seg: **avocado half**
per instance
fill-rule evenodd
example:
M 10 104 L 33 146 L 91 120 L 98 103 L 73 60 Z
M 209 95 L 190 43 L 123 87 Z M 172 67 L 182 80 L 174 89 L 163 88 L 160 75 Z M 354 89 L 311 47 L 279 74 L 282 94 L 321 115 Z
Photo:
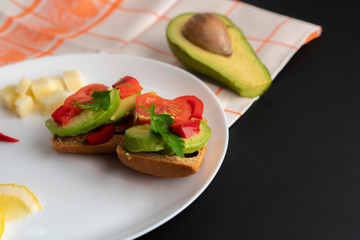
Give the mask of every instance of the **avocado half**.
M 271 86 L 271 77 L 268 70 L 258 58 L 244 36 L 241 30 L 234 25 L 227 17 L 218 14 L 214 14 L 223 21 L 227 27 L 231 40 L 233 53 L 229 56 L 225 56 L 207 51 L 197 46 L 188 40 L 182 33 L 184 25 L 195 13 L 186 13 L 178 16 L 170 21 L 166 30 L 167 38 L 169 46 L 173 53 L 180 62 L 191 69 L 217 80 L 229 87 L 238 94 L 244 97 L 255 97 L 264 93 Z

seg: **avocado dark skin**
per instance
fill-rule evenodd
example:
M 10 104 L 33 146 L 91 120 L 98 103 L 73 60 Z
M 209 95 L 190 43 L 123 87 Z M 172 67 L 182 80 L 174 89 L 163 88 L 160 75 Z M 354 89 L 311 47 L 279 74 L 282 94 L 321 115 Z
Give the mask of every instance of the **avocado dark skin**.
M 169 23 L 166 32 L 169 46 L 173 53 L 180 62 L 191 69 L 217 80 L 227 86 L 240 96 L 247 97 L 255 97 L 264 93 L 271 86 L 271 77 L 268 70 L 265 66 L 258 58 L 244 36 L 240 29 L 236 26 L 226 17 L 218 14 L 210 13 L 223 22 L 230 37 L 231 49 L 231 54 L 226 54 L 216 53 L 199 45 L 184 35 L 184 29 L 189 20 L 196 14 L 194 13 L 186 13 L 173 18 Z M 206 24 L 210 28 L 212 24 Z

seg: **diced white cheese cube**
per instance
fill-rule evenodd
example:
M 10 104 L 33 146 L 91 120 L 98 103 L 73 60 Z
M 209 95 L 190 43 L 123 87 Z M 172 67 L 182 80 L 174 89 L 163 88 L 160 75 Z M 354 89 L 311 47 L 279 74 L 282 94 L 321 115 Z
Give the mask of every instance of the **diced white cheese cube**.
M 8 109 L 12 111 L 15 107 L 14 103 L 18 96 L 15 91 L 16 87 L 16 85 L 9 85 L 0 90 L 0 101 L 1 101 L 3 106 Z
M 80 71 L 78 70 L 70 70 L 72 71 L 67 71 L 63 72 L 63 79 L 66 89 L 66 90 L 71 92 L 79 90 L 80 88 L 84 86 L 84 82 L 83 77 Z
M 23 95 L 27 94 L 31 86 L 32 82 L 32 81 L 25 77 L 21 78 L 21 79 L 16 87 L 15 92 L 19 94 L 19 95 Z
M 32 97 L 28 95 L 22 95 L 17 98 L 14 104 L 15 104 L 15 111 L 17 115 L 21 118 L 23 118 L 27 116 L 35 110 L 35 108 L 34 101 Z
M 52 80 L 48 77 L 41 77 L 40 79 L 34 80 L 31 86 L 32 93 L 34 96 L 35 100 L 39 100 L 39 98 L 55 90 L 55 85 Z
M 54 91 L 49 93 L 49 94 L 43 96 L 39 99 L 39 103 L 42 105 L 43 109 L 43 114 L 46 115 L 52 114 L 57 108 L 63 104 L 66 97 L 65 91 L 60 89 L 58 89 Z
M 65 86 L 61 77 L 50 77 L 50 79 L 53 83 L 54 84 L 54 88 L 57 89 L 65 90 Z

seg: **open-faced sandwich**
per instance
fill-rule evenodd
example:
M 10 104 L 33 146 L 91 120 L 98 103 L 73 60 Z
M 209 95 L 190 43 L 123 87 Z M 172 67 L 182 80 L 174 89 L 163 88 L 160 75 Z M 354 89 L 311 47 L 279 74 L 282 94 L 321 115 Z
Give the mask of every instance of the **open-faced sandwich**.
M 53 135 L 51 142 L 54 149 L 59 152 L 98 154 L 105 153 L 116 154 L 122 163 L 136 171 L 161 177 L 184 177 L 196 173 L 202 165 L 211 131 L 203 115 L 204 103 L 197 97 L 190 95 L 181 96 L 171 100 L 162 98 L 152 91 L 141 95 L 142 88 L 138 81 L 134 78 L 127 76 L 121 79 L 110 88 L 102 84 L 93 84 L 83 87 L 65 100 L 64 104 L 57 109 L 46 122 L 46 126 Z
M 133 126 L 135 120 L 135 116 L 134 112 L 136 104 L 136 96 L 140 94 L 143 88 L 135 78 L 126 75 L 117 82 L 110 88 L 102 84 L 93 84 L 85 86 L 66 99 L 63 105 L 53 112 L 50 118 L 46 122 L 46 127 L 53 133 L 52 146 L 57 152 L 84 153 L 94 154 L 107 153 L 116 153 L 116 148 L 121 138 L 121 133 L 129 127 Z
M 197 172 L 202 165 L 211 131 L 206 120 L 202 117 L 204 105 L 202 101 L 197 97 L 188 95 L 179 97 L 173 100 L 163 99 L 153 92 L 138 95 L 136 98 L 137 125 L 127 129 L 117 148 L 117 153 L 120 161 L 129 167 L 137 171 L 148 174 L 161 177 L 181 177 L 188 176 Z

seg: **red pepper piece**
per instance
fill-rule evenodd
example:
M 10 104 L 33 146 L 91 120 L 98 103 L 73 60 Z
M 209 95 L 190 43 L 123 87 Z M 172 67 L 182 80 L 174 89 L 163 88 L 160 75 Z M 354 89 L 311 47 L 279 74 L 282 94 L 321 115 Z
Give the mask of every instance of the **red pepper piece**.
M 178 136 L 184 138 L 189 138 L 199 133 L 200 129 L 200 124 L 201 120 L 199 119 L 191 119 L 184 121 L 175 123 L 171 126 L 172 128 L 173 133 Z
M 52 113 L 51 117 L 53 118 L 55 122 L 61 125 L 65 125 L 69 123 L 72 119 L 74 117 L 79 114 L 82 110 L 78 107 L 72 104 L 65 104 L 67 105 L 62 105 Z
M 117 88 L 119 91 L 120 97 L 123 99 L 130 96 L 134 94 L 142 91 L 143 89 L 137 80 L 137 79 L 134 78 L 130 76 L 126 76 L 122 78 L 119 81 L 112 85 L 113 88 Z M 128 86 L 118 86 L 120 85 L 130 85 Z
M 114 124 L 109 124 L 107 125 L 103 125 L 101 129 L 98 131 L 88 135 L 86 137 L 88 141 L 91 145 L 98 145 L 104 143 L 108 141 L 114 136 L 115 132 L 115 128 Z
M 8 136 L 4 134 L 3 135 L 0 131 L 0 141 L 13 142 L 18 142 L 19 140 Z
M 186 95 L 174 99 L 174 101 L 178 101 L 185 102 L 189 104 L 190 104 L 192 110 L 191 115 L 192 118 L 202 119 L 202 117 L 204 106 L 203 101 L 196 97 L 197 96 L 190 95 Z

